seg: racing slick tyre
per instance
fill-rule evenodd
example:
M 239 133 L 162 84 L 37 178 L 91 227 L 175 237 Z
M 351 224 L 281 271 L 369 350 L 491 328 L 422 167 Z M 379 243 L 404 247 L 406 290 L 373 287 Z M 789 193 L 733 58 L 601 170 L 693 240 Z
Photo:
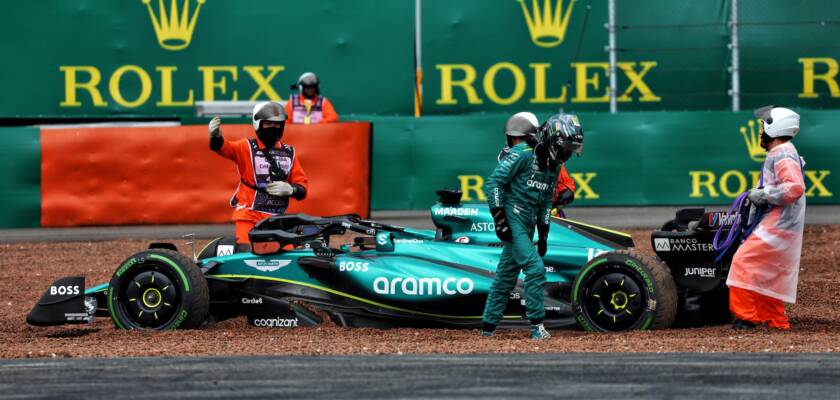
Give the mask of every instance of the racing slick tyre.
M 209 301 L 209 292 L 206 280 L 198 266 L 188 258 L 173 250 L 154 249 L 138 253 L 125 260 L 118 268 L 110 281 L 107 296 L 107 302 L 110 315 L 116 326 L 121 329 L 144 329 L 167 330 L 199 328 L 208 317 Z
M 602 254 L 588 262 L 577 275 L 572 289 L 572 305 L 578 325 L 586 331 L 602 332 L 615 331 L 660 329 L 671 327 L 677 311 L 677 291 L 676 284 L 667 266 L 656 258 L 644 255 L 634 250 L 620 250 Z

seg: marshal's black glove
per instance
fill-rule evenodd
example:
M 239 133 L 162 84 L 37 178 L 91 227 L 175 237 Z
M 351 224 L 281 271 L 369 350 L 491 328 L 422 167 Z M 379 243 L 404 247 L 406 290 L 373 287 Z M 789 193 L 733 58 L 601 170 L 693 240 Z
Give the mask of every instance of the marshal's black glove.
M 495 231 L 496 234 L 499 239 L 504 242 L 508 242 L 512 241 L 512 232 L 508 221 L 506 217 L 506 213 L 504 208 L 491 208 L 490 211 L 493 218 L 494 219 Z
M 554 208 L 562 208 L 570 204 L 574 201 L 575 197 L 575 193 L 570 190 L 565 190 L 560 192 L 554 205 Z
M 538 249 L 538 253 L 542 258 L 547 252 L 547 241 L 550 225 L 540 224 L 537 225 L 538 235 L 538 243 L 537 245 Z

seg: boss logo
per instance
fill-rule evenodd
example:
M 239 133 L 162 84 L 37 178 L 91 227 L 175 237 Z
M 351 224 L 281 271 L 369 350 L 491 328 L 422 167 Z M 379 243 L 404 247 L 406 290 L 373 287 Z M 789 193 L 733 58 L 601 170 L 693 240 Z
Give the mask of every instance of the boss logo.
M 80 294 L 80 286 L 77 285 L 73 286 L 50 286 L 50 295 L 76 295 Z
M 368 271 L 369 263 L 367 262 L 363 262 L 359 261 L 355 262 L 351 261 L 343 261 L 339 263 L 339 271 L 351 271 L 366 272 Z

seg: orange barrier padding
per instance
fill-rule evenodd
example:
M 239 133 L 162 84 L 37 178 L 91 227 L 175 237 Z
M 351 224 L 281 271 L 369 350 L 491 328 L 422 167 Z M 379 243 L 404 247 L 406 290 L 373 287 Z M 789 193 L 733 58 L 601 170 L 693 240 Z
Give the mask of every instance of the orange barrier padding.
M 180 127 L 128 127 L 45 129 L 41 130 L 41 225 L 47 227 L 94 225 L 222 223 L 230 221 L 232 210 L 228 202 L 240 181 L 235 164 L 210 150 L 207 126 L 184 126 Z M 293 145 L 309 180 L 308 197 L 302 201 L 292 200 L 288 212 L 303 212 L 313 215 L 329 215 L 356 213 L 367 218 L 370 199 L 370 154 L 371 124 L 366 122 L 314 125 L 287 125 L 282 141 Z M 251 125 L 227 125 L 223 123 L 222 132 L 228 140 L 255 136 Z

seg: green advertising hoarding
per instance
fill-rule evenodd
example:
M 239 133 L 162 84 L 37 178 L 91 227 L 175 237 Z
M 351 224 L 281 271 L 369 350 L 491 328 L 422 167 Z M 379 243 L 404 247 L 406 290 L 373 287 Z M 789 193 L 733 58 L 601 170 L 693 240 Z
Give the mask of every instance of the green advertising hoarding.
M 575 206 L 688 205 L 730 204 L 737 195 L 756 185 L 764 157 L 758 142 L 758 126 L 750 112 L 637 112 L 613 115 L 606 113 L 579 113 L 586 134 L 583 156 L 569 160 L 567 167 L 578 187 Z M 504 143 L 502 126 L 508 115 L 495 115 L 412 118 L 375 118 L 372 201 L 372 209 L 423 209 L 436 201 L 435 191 L 442 188 L 461 188 L 465 201 L 485 201 L 481 186 L 497 163 L 496 158 Z M 806 161 L 805 168 L 808 204 L 837 204 L 840 143 L 833 139 L 835 128 L 840 122 L 840 113 L 833 111 L 802 111 L 802 132 L 793 141 Z M 377 133 L 388 130 L 387 135 Z
M 196 100 L 256 100 L 288 98 L 290 84 L 303 72 L 313 70 L 321 77 L 324 94 L 331 99 L 341 115 L 366 114 L 412 115 L 414 111 L 415 46 L 415 1 L 323 0 L 316 2 L 257 0 L 179 0 L 71 1 L 48 0 L 39 2 L 12 2 L 0 18 L 0 69 L 0 117 L 63 117 L 132 115 L 189 117 L 193 114 Z M 603 111 L 609 108 L 607 0 L 422 0 L 420 27 L 423 95 L 423 111 L 427 115 L 504 111 L 565 109 Z M 617 97 L 619 110 L 725 110 L 731 108 L 731 0 L 616 0 Z M 740 96 L 743 110 L 772 103 L 807 108 L 833 108 L 840 105 L 840 47 L 835 42 L 840 29 L 840 9 L 833 0 L 740 0 L 739 9 Z
M 257 0 L 129 0 L 119 1 L 87 0 L 8 3 L 0 19 L 1 42 L 0 117 L 151 115 L 195 115 L 194 102 L 205 100 L 256 100 L 288 98 L 291 86 L 304 71 L 315 71 L 321 79 L 323 94 L 330 98 L 339 113 L 354 112 L 408 114 L 412 111 L 414 8 L 410 2 L 325 0 L 316 2 Z
M 567 0 L 423 0 L 423 20 L 424 110 L 427 115 L 499 110 L 609 110 L 609 66 L 607 1 Z M 731 110 L 731 1 L 616 0 L 617 109 L 621 110 Z M 740 90 L 742 110 L 772 104 L 814 108 L 830 108 L 840 106 L 840 87 L 837 80 L 840 51 L 836 39 L 839 32 L 840 8 L 831 0 L 740 0 L 739 5 Z

